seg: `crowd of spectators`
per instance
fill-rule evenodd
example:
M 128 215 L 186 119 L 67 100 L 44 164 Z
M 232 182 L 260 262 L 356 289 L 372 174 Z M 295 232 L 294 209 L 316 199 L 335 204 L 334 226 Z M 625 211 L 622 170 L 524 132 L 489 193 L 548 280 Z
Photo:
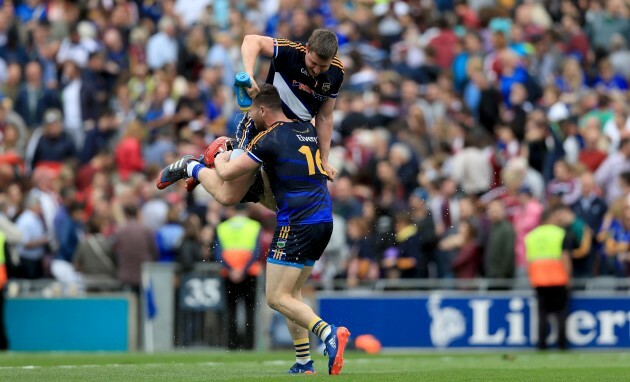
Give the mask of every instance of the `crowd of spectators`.
M 349 287 L 380 278 L 511 278 L 525 276 L 524 236 L 539 224 L 544 208 L 563 203 L 573 210 L 565 218 L 568 232 L 574 241 L 574 278 L 601 275 L 626 276 L 630 262 L 630 110 L 628 106 L 630 7 L 624 0 L 429 0 L 425 1 L 313 0 L 161 0 L 1 0 L 0 11 L 0 205 L 3 232 L 19 243 L 11 248 L 10 276 L 21 278 L 58 277 L 68 281 L 80 277 L 117 280 L 133 290 L 140 285 L 140 264 L 149 260 L 182 262 L 186 270 L 196 261 L 213 260 L 208 250 L 216 227 L 226 212 L 200 187 L 189 195 L 181 185 L 159 192 L 153 182 L 160 168 L 183 154 L 199 155 L 216 136 L 233 134 L 240 117 L 230 90 L 235 73 L 241 69 L 240 44 L 247 33 L 305 41 L 315 28 L 329 28 L 338 35 L 345 77 L 334 115 L 335 129 L 330 159 L 340 175 L 330 187 L 334 202 L 335 233 L 314 275 L 329 285 L 334 278 L 346 279 Z M 250 205 L 251 215 L 262 221 L 268 246 L 275 223 L 274 214 L 257 205 Z M 259 61 L 257 82 L 264 82 L 270 61 Z

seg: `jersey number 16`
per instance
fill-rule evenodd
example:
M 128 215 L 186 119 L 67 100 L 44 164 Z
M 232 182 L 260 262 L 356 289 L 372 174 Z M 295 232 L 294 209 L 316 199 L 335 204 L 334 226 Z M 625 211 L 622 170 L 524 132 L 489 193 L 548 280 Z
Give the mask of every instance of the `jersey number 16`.
M 305 155 L 307 163 L 308 169 L 308 175 L 315 175 L 315 164 L 319 172 L 324 175 L 328 175 L 325 171 L 322 166 L 322 162 L 319 149 L 317 149 L 315 155 L 315 160 L 313 156 L 310 146 L 302 145 L 298 151 Z

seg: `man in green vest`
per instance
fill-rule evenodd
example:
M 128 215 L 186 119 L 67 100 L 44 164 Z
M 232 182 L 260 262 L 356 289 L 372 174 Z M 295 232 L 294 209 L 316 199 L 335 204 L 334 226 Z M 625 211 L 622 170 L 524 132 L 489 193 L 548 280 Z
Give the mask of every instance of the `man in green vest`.
M 543 213 L 541 225 L 527 234 L 525 238 L 526 254 L 530 283 L 536 292 L 538 307 L 538 349 L 543 350 L 547 348 L 546 339 L 549 330 L 548 315 L 552 314 L 557 317 L 558 325 L 558 345 L 560 349 L 566 349 L 568 345 L 565 326 L 569 304 L 569 287 L 571 271 L 571 261 L 570 252 L 573 248 L 573 243 L 567 237 L 565 229 L 569 211 L 566 206 L 561 205 L 551 208 Z
M 257 278 L 261 270 L 261 266 L 259 262 L 261 224 L 248 217 L 246 204 L 240 204 L 227 210 L 231 217 L 217 226 L 213 249 L 215 257 L 223 265 L 222 274 L 224 278 L 227 305 L 228 349 L 253 349 L 256 298 Z M 244 303 L 246 314 L 246 327 L 243 334 L 238 329 L 236 311 L 239 300 Z

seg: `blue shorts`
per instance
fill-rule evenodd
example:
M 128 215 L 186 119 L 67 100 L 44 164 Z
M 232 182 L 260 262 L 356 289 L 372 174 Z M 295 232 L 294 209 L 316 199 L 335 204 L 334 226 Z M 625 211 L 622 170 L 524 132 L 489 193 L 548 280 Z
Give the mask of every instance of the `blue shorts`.
M 305 266 L 312 266 L 321 256 L 329 242 L 333 228 L 333 222 L 276 227 L 267 260 L 268 263 L 302 268 Z

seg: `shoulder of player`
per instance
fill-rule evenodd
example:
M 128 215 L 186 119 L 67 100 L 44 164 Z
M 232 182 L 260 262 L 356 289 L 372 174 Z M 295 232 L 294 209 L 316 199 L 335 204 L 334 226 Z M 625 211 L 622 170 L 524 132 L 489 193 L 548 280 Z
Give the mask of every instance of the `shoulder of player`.
M 306 48 L 304 44 L 282 38 L 275 38 L 274 41 L 275 46 L 280 47 L 290 48 L 294 50 L 299 51 L 303 53 L 306 53 Z
M 343 64 L 341 60 L 340 60 L 338 56 L 335 56 L 332 61 L 331 66 L 331 70 L 339 70 L 343 76 L 344 72 L 345 73 Z
M 252 147 L 258 143 L 266 142 L 273 137 L 277 136 L 278 132 L 283 130 L 277 128 L 285 123 L 281 122 L 275 123 L 267 129 L 259 133 L 254 137 L 250 143 L 250 147 Z

